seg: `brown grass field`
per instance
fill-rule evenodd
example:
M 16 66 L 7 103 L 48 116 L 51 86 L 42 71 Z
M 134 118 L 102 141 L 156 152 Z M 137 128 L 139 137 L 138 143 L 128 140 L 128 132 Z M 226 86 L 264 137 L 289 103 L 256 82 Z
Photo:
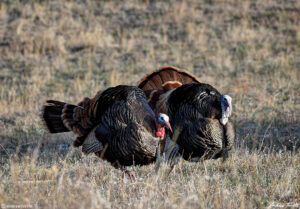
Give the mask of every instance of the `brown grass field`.
M 94 1 L 90 0 L 80 1 L 26 1 L 0 0 L 0 208 L 175 208 L 300 208 L 300 4 L 299 0 L 249 0 L 161 1 Z M 72 134 L 49 135 L 44 128 L 39 117 L 39 110 L 47 98 L 76 103 L 86 96 L 91 97 L 99 90 L 119 84 L 135 84 L 145 74 L 166 65 L 179 67 L 197 75 L 201 81 L 213 85 L 221 92 L 231 95 L 233 99 L 233 120 L 236 126 L 237 138 L 235 148 L 227 161 L 212 160 L 201 163 L 189 163 L 181 160 L 174 174 L 167 176 L 168 167 L 164 165 L 157 174 L 154 170 L 154 165 L 128 168 L 136 173 L 137 181 L 133 183 L 120 180 L 121 172 L 93 156 L 83 156 L 80 151 L 70 146 L 73 138 Z

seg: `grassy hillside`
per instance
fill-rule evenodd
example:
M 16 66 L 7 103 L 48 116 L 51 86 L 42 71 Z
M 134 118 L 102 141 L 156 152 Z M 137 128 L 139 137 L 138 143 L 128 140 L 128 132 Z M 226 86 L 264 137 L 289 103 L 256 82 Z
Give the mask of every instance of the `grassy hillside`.
M 11 205 L 20 205 L 41 208 L 231 208 L 271 208 L 286 207 L 297 208 L 300 204 L 300 43 L 300 2 L 295 0 L 285 1 L 281 0 L 251 1 L 236 0 L 220 1 L 207 0 L 167 1 L 127 1 L 123 3 L 116 1 L 21 1 L 5 0 L 0 2 L 0 203 L 3 209 Z M 179 67 L 197 75 L 201 81 L 211 84 L 221 92 L 231 95 L 233 99 L 233 120 L 236 125 L 237 137 L 236 147 L 228 161 L 224 163 L 218 160 L 195 164 L 182 161 L 172 176 L 166 176 L 167 168 L 163 168 L 157 175 L 151 166 L 133 169 L 138 179 L 135 183 L 120 183 L 120 172 L 93 156 L 82 156 L 81 152 L 69 146 L 73 138 L 72 134 L 49 135 L 43 127 L 39 117 L 39 111 L 45 100 L 50 98 L 75 103 L 87 96 L 91 97 L 100 89 L 119 84 L 135 84 L 143 75 L 166 65 Z

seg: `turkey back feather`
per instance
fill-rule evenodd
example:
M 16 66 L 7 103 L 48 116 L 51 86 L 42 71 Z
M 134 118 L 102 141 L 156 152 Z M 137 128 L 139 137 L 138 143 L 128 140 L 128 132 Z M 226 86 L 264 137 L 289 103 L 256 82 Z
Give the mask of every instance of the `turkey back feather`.
M 204 159 L 208 159 L 215 158 L 218 154 L 223 148 L 223 139 L 224 131 L 222 126 L 218 120 L 203 118 L 201 118 L 192 122 L 189 120 L 184 121 L 177 125 L 181 127 L 182 130 L 178 138 L 177 142 L 184 151 L 182 152 L 184 160 L 194 161 L 198 157 Z
M 168 114 L 172 117 L 181 109 L 185 106 L 190 108 L 186 108 L 182 113 L 183 114 L 199 112 L 203 117 L 216 118 L 221 118 L 221 104 L 220 102 L 221 98 L 221 94 L 214 88 L 208 84 L 192 83 L 190 84 L 185 84 L 177 88 L 172 92 L 170 94 L 167 99 L 166 104 L 168 108 Z

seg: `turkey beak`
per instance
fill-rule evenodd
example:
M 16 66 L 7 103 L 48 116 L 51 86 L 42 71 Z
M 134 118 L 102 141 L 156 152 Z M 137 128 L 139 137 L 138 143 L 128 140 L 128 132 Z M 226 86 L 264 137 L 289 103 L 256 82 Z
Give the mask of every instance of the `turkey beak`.
M 172 134 L 173 132 L 172 128 L 169 122 L 165 122 L 165 127 L 170 131 L 171 131 Z

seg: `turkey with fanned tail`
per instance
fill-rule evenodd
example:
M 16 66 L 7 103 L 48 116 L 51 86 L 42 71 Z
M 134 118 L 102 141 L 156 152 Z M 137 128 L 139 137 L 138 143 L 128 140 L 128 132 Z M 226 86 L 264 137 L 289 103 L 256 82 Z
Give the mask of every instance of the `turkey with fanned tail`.
M 121 86 L 111 87 L 97 93 L 93 99 L 86 98 L 77 105 L 68 104 L 60 101 L 48 100 L 43 107 L 41 116 L 46 128 L 52 133 L 66 132 L 71 131 L 75 133 L 77 137 L 73 144 L 76 148 L 82 146 L 82 151 L 87 154 L 94 153 L 99 157 L 106 160 L 116 167 L 126 171 L 124 166 L 139 165 L 146 165 L 155 161 L 160 152 L 162 141 L 167 138 L 168 134 L 165 128 L 171 131 L 168 115 L 159 113 L 155 115 L 153 111 L 148 104 L 144 92 L 140 89 L 134 86 L 119 85 Z
M 228 151 L 232 149 L 235 139 L 235 132 L 233 122 L 229 119 L 232 110 L 231 97 L 227 95 L 220 94 L 215 88 L 208 84 L 201 83 L 198 78 L 184 70 L 182 70 L 172 67 L 164 67 L 155 71 L 141 79 L 138 85 L 146 94 L 149 105 L 156 111 L 167 114 L 170 118 L 170 122 L 174 131 L 172 139 L 173 141 L 173 146 L 166 146 L 165 153 L 168 161 L 169 156 L 182 156 L 185 160 L 196 161 L 207 159 L 215 159 L 220 157 L 227 158 Z

